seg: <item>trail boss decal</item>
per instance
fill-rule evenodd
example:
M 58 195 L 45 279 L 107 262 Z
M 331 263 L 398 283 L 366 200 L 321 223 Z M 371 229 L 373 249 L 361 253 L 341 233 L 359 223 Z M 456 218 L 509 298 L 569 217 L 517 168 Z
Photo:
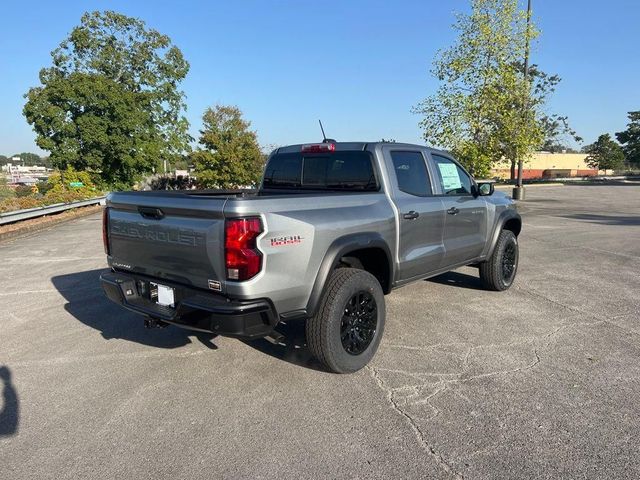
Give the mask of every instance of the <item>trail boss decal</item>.
M 300 244 L 304 238 L 299 235 L 289 235 L 291 236 L 286 236 L 274 237 L 270 239 L 271 245 L 272 247 L 290 245 Z

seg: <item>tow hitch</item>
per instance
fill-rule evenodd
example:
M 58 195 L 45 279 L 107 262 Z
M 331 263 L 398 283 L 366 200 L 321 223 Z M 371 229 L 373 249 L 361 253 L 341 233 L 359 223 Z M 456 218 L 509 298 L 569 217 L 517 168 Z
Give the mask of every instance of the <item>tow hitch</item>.
M 146 317 L 144 320 L 144 324 L 145 328 L 151 329 L 156 328 L 164 328 L 168 326 L 169 324 L 161 320 L 154 318 L 150 317 Z

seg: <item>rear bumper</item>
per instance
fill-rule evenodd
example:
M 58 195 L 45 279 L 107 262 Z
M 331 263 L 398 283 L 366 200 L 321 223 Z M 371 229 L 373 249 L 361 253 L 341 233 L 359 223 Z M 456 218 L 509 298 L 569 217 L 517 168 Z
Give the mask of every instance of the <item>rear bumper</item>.
M 109 299 L 134 312 L 185 328 L 241 338 L 261 338 L 271 333 L 278 322 L 278 315 L 270 301 L 266 299 L 247 301 L 232 300 L 222 295 L 213 293 L 139 275 L 116 272 L 109 272 L 101 275 L 100 279 L 103 290 Z M 139 290 L 140 282 L 159 282 L 175 289 L 175 308 L 160 305 L 144 297 Z

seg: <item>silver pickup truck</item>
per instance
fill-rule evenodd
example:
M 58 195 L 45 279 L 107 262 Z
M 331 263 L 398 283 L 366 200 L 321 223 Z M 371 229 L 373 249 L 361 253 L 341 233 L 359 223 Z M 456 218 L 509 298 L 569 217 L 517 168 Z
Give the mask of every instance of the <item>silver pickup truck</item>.
M 477 265 L 483 284 L 490 290 L 505 290 L 514 282 L 518 261 L 518 238 L 522 222 L 511 199 L 495 190 L 491 182 L 477 182 L 447 153 L 414 144 L 326 142 L 277 148 L 270 156 L 258 191 L 178 191 L 121 192 L 109 194 L 103 220 L 104 245 L 111 271 L 102 275 L 101 283 L 109 299 L 145 316 L 146 326 L 178 325 L 185 328 L 248 339 L 277 335 L 274 329 L 280 321 L 305 320 L 308 349 L 331 371 L 342 373 L 353 372 L 365 366 L 375 354 L 383 333 L 385 321 L 385 295 L 398 287 L 466 265 Z

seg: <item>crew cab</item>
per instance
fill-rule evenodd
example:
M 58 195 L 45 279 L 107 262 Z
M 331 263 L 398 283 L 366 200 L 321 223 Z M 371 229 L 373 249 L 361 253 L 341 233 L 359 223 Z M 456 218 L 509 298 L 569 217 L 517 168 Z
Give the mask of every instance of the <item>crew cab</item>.
M 369 362 L 378 348 L 385 326 L 385 296 L 398 287 L 466 265 L 477 265 L 482 282 L 489 290 L 504 291 L 513 284 L 518 266 L 518 238 L 522 221 L 511 198 L 494 190 L 493 183 L 476 181 L 449 153 L 423 146 L 399 143 L 327 142 L 280 147 L 270 155 L 258 190 L 211 190 L 116 192 L 109 194 L 103 216 L 103 238 L 110 271 L 100 277 L 106 296 L 125 307 L 144 316 L 147 325 L 172 325 L 246 339 L 273 336 L 279 321 L 306 321 L 307 346 L 330 371 L 344 373 L 357 371 Z

